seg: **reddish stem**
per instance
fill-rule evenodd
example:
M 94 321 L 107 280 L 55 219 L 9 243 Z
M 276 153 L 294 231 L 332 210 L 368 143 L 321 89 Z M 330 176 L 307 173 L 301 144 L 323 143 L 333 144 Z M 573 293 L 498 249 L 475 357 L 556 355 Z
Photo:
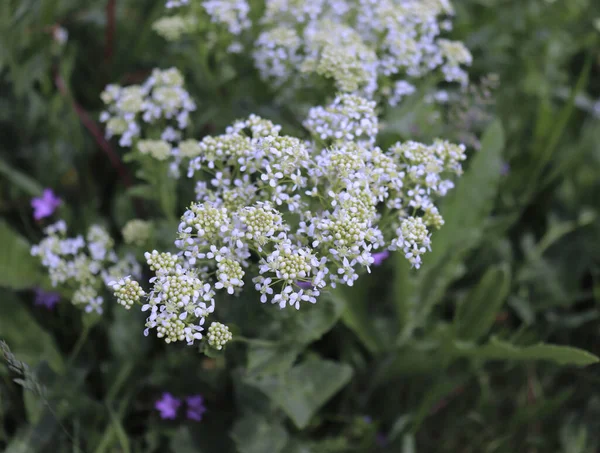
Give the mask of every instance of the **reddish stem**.
M 114 43 L 114 39 L 116 26 L 116 0 L 108 0 L 106 7 L 106 18 L 105 45 L 105 50 L 104 54 L 105 60 L 106 65 L 109 66 L 111 62 L 113 54 Z

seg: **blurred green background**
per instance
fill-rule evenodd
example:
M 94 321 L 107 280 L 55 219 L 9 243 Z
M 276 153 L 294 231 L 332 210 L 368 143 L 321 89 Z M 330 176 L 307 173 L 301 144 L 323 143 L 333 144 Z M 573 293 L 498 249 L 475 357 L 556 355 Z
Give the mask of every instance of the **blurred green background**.
M 140 336 L 141 318 L 134 313 L 116 311 L 91 326 L 75 309 L 62 305 L 52 314 L 33 306 L 31 288 L 47 284 L 28 248 L 42 236 L 31 216 L 30 199 L 51 186 L 65 201 L 60 212 L 75 232 L 101 217 L 115 232 L 133 215 L 133 201 L 106 154 L 96 118 L 102 106 L 98 95 L 108 82 L 130 83 L 142 80 L 153 66 L 178 66 L 187 76 L 188 88 L 198 102 L 201 119 L 194 123 L 196 136 L 220 131 L 234 119 L 254 111 L 293 130 L 299 123 L 293 112 L 274 102 L 244 56 L 234 65 L 218 56 L 204 65 L 198 65 L 199 49 L 166 43 L 153 33 L 150 24 L 164 12 L 162 0 L 4 0 L 0 5 L 0 233 L 0 333 L 18 360 L 30 365 L 29 377 L 18 385 L 7 365 L 0 363 L 0 448 L 10 452 L 54 451 L 77 452 L 346 452 L 543 452 L 590 453 L 600 451 L 600 364 L 579 367 L 594 360 L 576 347 L 600 355 L 600 3 L 592 0 L 457 0 L 453 38 L 463 40 L 475 58 L 470 74 L 474 89 L 438 123 L 422 126 L 419 113 L 423 105 L 408 102 L 386 113 L 383 140 L 441 137 L 466 141 L 473 146 L 467 172 L 441 208 L 447 223 L 433 238 L 434 249 L 419 272 L 411 271 L 401 257 L 394 256 L 352 291 L 335 293 L 320 309 L 293 321 L 277 313 L 259 313 L 251 320 L 286 334 L 277 345 L 258 342 L 233 348 L 224 356 L 207 358 L 184 348 L 168 348 Z M 153 402 L 167 386 L 173 391 L 204 393 L 210 412 L 200 424 L 164 423 L 153 411 Z M 54 37 L 58 24 L 68 31 L 68 41 L 62 46 Z M 303 412 L 281 400 L 289 396 L 307 402 Z M 270 333 L 257 323 L 255 336 L 267 339 Z M 303 363 L 289 369 L 299 356 Z

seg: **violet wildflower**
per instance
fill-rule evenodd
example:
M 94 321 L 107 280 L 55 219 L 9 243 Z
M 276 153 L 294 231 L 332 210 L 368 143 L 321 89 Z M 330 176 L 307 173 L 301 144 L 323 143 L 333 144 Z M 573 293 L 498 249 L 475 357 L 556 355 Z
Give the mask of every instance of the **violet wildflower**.
M 41 197 L 36 197 L 31 200 L 31 205 L 34 210 L 33 216 L 35 220 L 39 220 L 43 218 L 51 216 L 54 212 L 57 207 L 61 204 L 60 198 L 55 195 L 52 189 L 47 188 L 46 190 L 45 188 Z
M 203 416 L 207 409 L 204 404 L 204 398 L 200 395 L 194 395 L 186 398 L 187 408 L 186 415 L 188 419 L 196 421 L 201 421 Z
M 43 289 L 37 288 L 35 290 L 35 306 L 44 306 L 49 310 L 53 309 L 55 305 L 59 302 L 60 298 L 60 294 L 55 292 L 44 291 Z
M 501 169 L 501 175 L 504 176 L 508 175 L 510 172 L 511 168 L 509 163 L 508 162 L 504 162 Z
M 382 265 L 383 261 L 384 261 L 388 258 L 390 254 L 388 250 L 385 250 L 385 251 L 372 254 L 373 262 L 373 266 L 378 266 Z
M 172 396 L 169 392 L 164 392 L 161 399 L 157 400 L 155 404 L 155 408 L 159 411 L 162 419 L 175 419 L 177 415 L 177 411 L 181 404 L 181 400 Z

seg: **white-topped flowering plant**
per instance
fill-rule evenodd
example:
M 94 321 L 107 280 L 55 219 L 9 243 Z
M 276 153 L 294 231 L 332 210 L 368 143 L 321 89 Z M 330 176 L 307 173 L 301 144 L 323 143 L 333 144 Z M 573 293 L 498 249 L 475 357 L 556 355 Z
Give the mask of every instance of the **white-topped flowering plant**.
M 170 0 L 166 2 L 165 16 L 155 23 L 154 28 L 161 36 L 170 41 L 197 36 L 210 46 L 223 48 L 231 54 L 239 55 L 244 49 L 250 55 L 261 78 L 277 89 L 283 97 L 317 88 L 327 90 L 331 83 L 338 92 L 356 94 L 395 106 L 406 96 L 415 92 L 420 79 L 434 75 L 437 80 L 467 85 L 468 78 L 465 68 L 471 64 L 473 58 L 462 42 L 449 40 L 446 35 L 452 28 L 453 8 L 449 0 L 259 0 L 216 0 L 196 1 Z
M 47 268 L 52 286 L 71 293 L 71 300 L 74 305 L 81 307 L 87 312 L 103 313 L 104 293 L 106 287 L 113 287 L 110 283 L 127 275 L 137 278 L 141 275 L 141 268 L 133 255 L 128 254 L 120 258 L 114 248 L 114 241 L 106 230 L 98 225 L 91 225 L 86 236 L 67 237 L 67 224 L 61 220 L 46 227 L 44 231 L 47 236 L 38 244 L 33 246 L 31 250 L 32 255 L 39 257 L 42 265 Z
M 410 141 L 397 143 L 385 150 L 377 146 L 378 121 L 375 102 L 357 95 L 339 94 L 330 105 L 312 108 L 304 122 L 308 139 L 284 135 L 280 126 L 256 115 L 235 122 L 220 135 L 203 137 L 200 141 L 186 139 L 172 146 L 185 152 L 171 153 L 178 166 L 187 167 L 186 175 L 195 182 L 196 200 L 190 203 L 173 235 L 176 253 L 153 251 L 145 253 L 148 265 L 155 274 L 145 286 L 128 278 L 113 282 L 116 299 L 127 308 L 138 302 L 149 314 L 145 325 L 168 342 L 183 341 L 192 344 L 203 337 L 206 319 L 216 311 L 215 298 L 234 296 L 243 291 L 255 291 L 261 302 L 299 309 L 303 304 L 315 304 L 323 293 L 339 285 L 352 286 L 362 272 L 369 272 L 377 254 L 385 250 L 399 250 L 415 268 L 420 268 L 424 255 L 431 247 L 431 231 L 442 226 L 444 221 L 434 203 L 453 187 L 452 177 L 462 173 L 461 163 L 465 158 L 465 147 L 438 140 L 429 145 Z M 230 338 L 228 332 L 213 322 L 207 342 L 218 349 Z

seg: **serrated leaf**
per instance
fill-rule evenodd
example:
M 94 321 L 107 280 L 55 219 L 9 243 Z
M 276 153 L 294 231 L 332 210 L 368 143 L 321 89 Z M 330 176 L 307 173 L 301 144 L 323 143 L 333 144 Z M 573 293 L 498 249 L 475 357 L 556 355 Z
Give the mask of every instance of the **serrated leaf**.
M 313 415 L 334 395 L 349 382 L 353 372 L 350 366 L 327 360 L 319 359 L 310 359 L 294 367 L 286 373 L 277 375 L 249 377 L 245 380 L 248 384 L 258 388 L 288 415 L 299 429 L 305 428 L 309 423 Z
M 542 360 L 551 361 L 561 365 L 586 366 L 600 361 L 598 357 L 586 351 L 572 347 L 541 343 L 530 346 L 519 347 L 492 337 L 488 343 L 482 346 L 478 346 L 468 343 L 454 342 L 452 351 L 458 355 L 486 360 L 494 360 L 523 361 Z
M 32 367 L 45 360 L 55 372 L 62 373 L 64 369 L 64 361 L 51 335 L 46 332 L 29 312 L 23 303 L 10 293 L 5 293 L 0 303 L 2 315 L 0 319 L 0 338 L 5 340 L 17 358 Z
M 266 452 L 273 453 L 277 453 L 281 452 L 287 443 L 289 435 L 281 423 L 270 420 L 256 413 L 248 413 L 236 422 L 231 433 L 231 436 L 235 443 L 239 453 L 262 453 Z
M 459 306 L 455 318 L 455 329 L 457 338 L 467 341 L 475 341 L 487 334 L 494 323 L 498 312 L 506 300 L 510 287 L 510 268 L 505 264 L 490 269 L 486 272 L 481 280 L 470 292 L 465 300 Z
M 5 287 L 17 290 L 30 288 L 40 283 L 43 277 L 39 262 L 36 257 L 31 256 L 30 247 L 27 241 L 18 234 L 4 222 L 0 222 L 0 244 L 2 244 L 2 251 L 0 254 L 0 287 Z

